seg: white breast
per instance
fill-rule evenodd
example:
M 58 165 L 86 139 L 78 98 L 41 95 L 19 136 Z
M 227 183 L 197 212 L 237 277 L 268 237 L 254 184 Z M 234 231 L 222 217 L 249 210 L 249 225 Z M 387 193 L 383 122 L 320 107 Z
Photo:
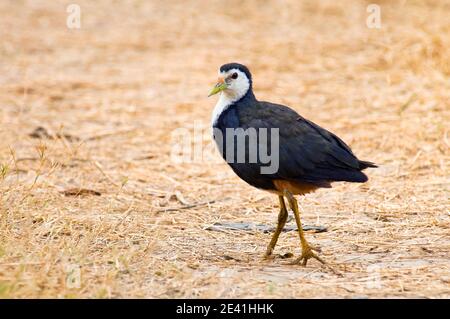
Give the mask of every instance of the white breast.
M 214 108 L 212 115 L 211 122 L 211 126 L 213 126 L 217 123 L 218 119 L 223 112 L 233 103 L 233 99 L 232 99 L 227 95 L 223 93 L 221 93 L 217 103 Z

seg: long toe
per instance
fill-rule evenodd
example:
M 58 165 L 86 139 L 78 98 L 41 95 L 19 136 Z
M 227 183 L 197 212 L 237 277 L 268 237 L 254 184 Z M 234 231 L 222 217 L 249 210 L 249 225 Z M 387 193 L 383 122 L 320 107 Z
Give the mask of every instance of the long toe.
M 300 264 L 305 267 L 308 261 L 308 260 L 313 258 L 317 260 L 329 269 L 335 274 L 339 276 L 343 275 L 337 270 L 326 262 L 320 257 L 316 254 L 310 250 L 309 252 L 305 252 L 299 257 L 289 264 L 295 265 L 299 265 Z
M 317 260 L 323 264 L 327 264 L 326 263 L 323 259 L 313 252 L 311 248 L 304 251 L 303 250 L 302 255 L 292 262 L 292 264 L 300 264 L 304 266 L 306 266 L 309 259 L 313 258 Z

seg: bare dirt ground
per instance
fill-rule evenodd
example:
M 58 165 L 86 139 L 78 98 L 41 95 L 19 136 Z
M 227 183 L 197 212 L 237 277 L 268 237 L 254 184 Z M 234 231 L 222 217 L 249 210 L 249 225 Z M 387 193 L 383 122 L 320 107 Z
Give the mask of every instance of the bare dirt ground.
M 449 134 L 450 106 L 450 1 L 377 1 L 381 8 L 381 30 L 366 27 L 368 1 L 236 1 L 105 1 L 76 1 L 81 7 L 81 29 L 66 28 L 67 5 L 75 1 L 4 1 L 0 5 L 0 297 L 195 297 L 252 297 L 285 298 L 314 297 L 450 297 Z M 276 258 L 270 262 L 261 259 L 271 234 L 258 231 L 212 231 L 206 229 L 217 222 L 247 222 L 274 226 L 278 213 L 277 198 L 242 183 L 221 160 L 176 164 L 171 158 L 172 134 L 177 128 L 191 128 L 195 120 L 204 125 L 206 137 L 215 98 L 205 98 L 216 78 L 219 65 L 232 61 L 242 62 L 252 69 L 257 98 L 290 105 L 304 116 L 333 131 L 349 143 L 360 158 L 378 163 L 381 168 L 368 170 L 370 181 L 365 184 L 335 184 L 333 189 L 320 190 L 301 199 L 304 225 L 326 226 L 327 232 L 306 234 L 309 241 L 322 249 L 321 256 L 342 273 L 340 277 L 313 260 L 305 267 L 288 265 L 289 259 Z M 276 255 L 301 252 L 297 234 L 293 231 L 281 234 Z

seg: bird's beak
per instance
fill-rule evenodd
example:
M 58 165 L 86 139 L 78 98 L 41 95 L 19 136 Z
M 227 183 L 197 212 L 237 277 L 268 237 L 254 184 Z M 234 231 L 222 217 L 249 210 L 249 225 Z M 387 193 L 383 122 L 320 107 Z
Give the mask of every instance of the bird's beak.
M 208 96 L 209 97 L 218 93 L 226 89 L 227 89 L 228 86 L 227 85 L 223 78 L 219 78 L 217 83 L 210 92 Z

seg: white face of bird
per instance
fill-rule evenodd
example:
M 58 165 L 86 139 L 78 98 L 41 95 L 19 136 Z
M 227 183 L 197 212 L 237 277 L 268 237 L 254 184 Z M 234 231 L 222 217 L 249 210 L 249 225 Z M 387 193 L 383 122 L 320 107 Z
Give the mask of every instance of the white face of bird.
M 225 72 L 219 72 L 219 77 L 217 83 L 211 91 L 209 96 L 214 95 L 220 92 L 220 93 L 224 95 L 229 99 L 235 101 L 239 100 L 241 98 L 246 94 L 250 87 L 250 81 L 247 77 L 245 73 L 238 69 L 231 69 Z

